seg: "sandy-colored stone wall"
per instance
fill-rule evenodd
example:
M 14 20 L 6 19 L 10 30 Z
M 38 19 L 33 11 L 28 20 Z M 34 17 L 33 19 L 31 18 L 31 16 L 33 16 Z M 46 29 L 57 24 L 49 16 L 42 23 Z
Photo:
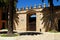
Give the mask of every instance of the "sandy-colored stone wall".
M 43 20 L 41 20 L 43 16 L 43 13 L 39 12 L 37 12 L 36 15 L 36 31 L 37 31 L 41 32 L 39 31 L 44 32 L 46 30 L 42 27 L 44 27 L 44 24 L 42 24 Z
M 19 22 L 17 26 L 16 27 L 16 31 L 20 32 L 21 31 L 26 31 L 26 15 L 28 14 L 19 14 L 18 18 L 19 16 Z

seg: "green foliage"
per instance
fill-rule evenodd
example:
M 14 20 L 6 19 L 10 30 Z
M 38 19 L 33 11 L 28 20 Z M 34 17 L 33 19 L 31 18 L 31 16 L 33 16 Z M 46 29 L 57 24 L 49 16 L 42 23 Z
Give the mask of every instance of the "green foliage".
M 7 35 L 9 34 L 0 34 L 1 37 L 12 37 L 19 36 L 19 34 Z
M 59 33 L 55 30 L 52 30 L 48 32 L 55 33 Z
M 8 28 L 10 31 L 9 33 L 11 33 L 11 30 L 12 28 L 9 28 L 10 25 L 14 24 L 12 22 L 13 19 L 16 23 L 19 23 L 16 21 L 18 19 L 18 15 L 16 14 L 16 3 L 17 3 L 17 0 L 12 0 L 12 1 L 11 0 L 0 0 L 0 7 L 2 7 L 3 11 L 7 13 L 7 16 L 8 16 L 8 11 L 11 15 L 9 15 L 9 16 L 11 16 L 9 19 L 12 19 L 10 21 L 8 20 L 11 24 L 7 24 L 8 25 Z M 11 2 L 10 1 L 11 1 Z M 12 2 L 12 3 L 11 3 Z M 11 13 L 12 13 L 12 14 Z M 12 15 L 12 16 L 11 15 Z M 17 15 L 17 16 L 16 15 Z M 8 19 L 8 18 L 7 18 Z M 13 27 L 13 26 L 12 27 Z
M 5 4 L 3 0 L 0 0 L 0 7 L 3 7 Z
M 51 11 L 49 8 L 45 8 L 43 12 L 43 16 L 41 20 L 43 20 L 42 25 L 44 22 L 44 27 L 46 30 L 47 31 L 54 29 L 57 29 L 57 20 L 58 22 L 57 18 L 57 14 L 53 12 L 52 14 Z M 52 26 L 51 27 L 51 25 L 52 25 Z

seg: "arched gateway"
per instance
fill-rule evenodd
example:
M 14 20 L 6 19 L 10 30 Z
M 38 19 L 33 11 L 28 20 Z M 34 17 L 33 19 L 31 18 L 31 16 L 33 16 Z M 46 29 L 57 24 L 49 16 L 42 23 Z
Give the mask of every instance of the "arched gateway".
M 43 28 L 44 29 L 43 26 L 41 18 L 43 17 L 42 13 L 43 15 L 42 11 L 41 13 L 42 9 L 40 5 L 38 8 L 33 7 L 35 8 L 30 7 L 30 9 L 28 9 L 27 6 L 25 11 L 23 7 L 20 11 L 17 10 L 18 15 L 19 14 L 18 18 L 19 16 L 19 23 L 20 24 L 16 25 L 16 30 L 19 31 L 39 31 Z M 35 15 L 35 18 L 31 18 L 32 15 Z M 44 30 L 43 30 L 43 31 L 44 31 Z
M 34 8 L 31 7 L 29 8 L 27 7 L 24 9 L 24 8 L 21 8 L 21 10 L 16 10 L 16 13 L 20 15 L 18 17 L 19 17 L 19 22 L 18 25 L 16 25 L 16 31 L 20 32 L 20 31 L 37 31 L 37 32 L 40 32 L 41 31 L 41 32 L 45 32 L 46 31 L 46 28 L 44 28 L 44 24 L 42 19 L 44 15 L 44 13 L 48 13 L 48 14 L 52 11 L 50 11 L 50 7 L 46 7 L 46 5 L 44 5 L 44 7 L 41 7 L 41 5 L 38 6 L 38 8 L 36 7 L 36 5 L 34 6 Z M 55 19 L 57 24 L 56 26 L 57 26 L 59 32 L 60 31 L 60 27 L 59 27 L 60 26 L 60 21 L 59 20 L 60 20 L 60 17 L 59 14 L 60 14 L 60 9 L 59 9 L 60 8 L 58 5 L 57 7 L 53 7 L 54 12 L 57 16 L 56 19 Z M 31 18 L 32 15 L 35 15 L 35 18 Z M 47 30 L 48 30 L 48 27 Z M 56 19 L 57 19 L 57 20 Z M 50 25 L 50 24 L 49 24 Z

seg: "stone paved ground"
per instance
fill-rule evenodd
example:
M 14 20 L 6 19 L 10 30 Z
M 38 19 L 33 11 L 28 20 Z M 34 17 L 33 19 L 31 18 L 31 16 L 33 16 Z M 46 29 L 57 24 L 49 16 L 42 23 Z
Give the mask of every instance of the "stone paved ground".
M 32 35 L 34 36 L 28 35 L 30 36 L 27 35 L 23 36 L 11 37 L 7 37 L 3 38 L 5 37 L 0 37 L 0 40 L 60 40 L 60 33 L 44 33 L 40 35 Z
M 32 35 L 28 36 L 27 35 L 25 36 L 21 36 L 16 39 L 19 40 L 60 40 L 60 33 L 44 33 L 44 34 L 31 36 Z

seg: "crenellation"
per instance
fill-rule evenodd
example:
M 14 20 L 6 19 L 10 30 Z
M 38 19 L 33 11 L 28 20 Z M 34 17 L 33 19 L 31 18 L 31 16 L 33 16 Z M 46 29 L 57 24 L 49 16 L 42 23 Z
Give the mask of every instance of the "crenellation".
M 39 3 L 38 8 L 42 8 L 42 5 L 40 4 Z
M 43 7 L 45 8 L 46 7 L 46 3 L 44 3 Z
M 22 11 L 22 8 L 20 8 L 20 11 Z
M 18 8 L 16 8 L 16 11 L 18 11 Z
M 38 8 L 37 7 L 36 3 L 34 6 L 34 9 Z
M 48 7 L 50 7 L 50 3 L 48 3 Z
M 28 10 L 29 8 L 27 5 L 25 9 Z
M 29 9 L 33 9 L 32 5 L 31 7 L 30 5 Z
M 26 11 L 32 9 L 37 9 L 35 10 L 40 9 L 42 9 L 42 5 L 40 3 L 37 7 L 36 3 L 33 8 L 33 6 L 28 7 L 27 5 L 25 8 L 23 7 L 19 9 L 16 9 L 16 11 Z M 44 7 L 45 7 L 45 6 L 44 5 Z
M 22 12 L 24 9 L 24 7 L 22 7 L 21 10 Z
M 24 9 L 26 8 L 22 7 L 23 10 L 26 10 Z

